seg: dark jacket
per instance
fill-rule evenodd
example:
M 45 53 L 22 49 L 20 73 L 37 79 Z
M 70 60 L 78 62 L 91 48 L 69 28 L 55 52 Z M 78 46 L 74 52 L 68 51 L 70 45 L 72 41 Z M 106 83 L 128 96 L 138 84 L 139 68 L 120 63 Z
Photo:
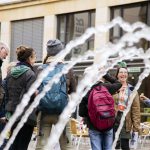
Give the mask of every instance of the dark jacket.
M 1 67 L 3 62 L 0 58 L 0 105 L 2 103 L 4 95 L 4 91 L 2 85 L 2 74 Z
M 122 84 L 116 79 L 107 74 L 104 76 L 104 79 L 110 82 L 111 83 L 107 83 L 99 82 L 94 85 L 95 86 L 100 85 L 100 86 L 102 85 L 106 87 L 110 93 L 110 94 L 114 94 L 121 88 Z M 92 91 L 93 85 L 92 87 L 88 92 L 83 98 L 80 104 L 79 105 L 79 116 L 84 117 L 86 119 L 88 127 L 91 129 L 95 129 L 90 121 L 90 119 L 88 113 L 88 97 L 90 93 L 91 89 Z
M 19 63 L 14 67 L 12 68 L 10 74 L 8 74 L 7 86 L 8 94 L 9 99 L 7 104 L 6 106 L 6 110 L 9 112 L 14 113 L 14 110 L 15 112 L 17 106 L 21 101 L 23 96 L 28 90 L 34 81 L 35 81 L 36 77 L 34 72 L 32 68 L 33 67 L 26 63 Z M 36 121 L 35 115 L 31 114 L 28 120 L 27 123 L 35 125 Z M 29 103 L 27 107 L 29 106 L 34 99 L 34 94 L 31 98 Z M 31 122 L 33 123 L 30 123 Z
M 0 83 L 2 83 L 2 74 L 1 69 L 3 61 L 0 59 Z

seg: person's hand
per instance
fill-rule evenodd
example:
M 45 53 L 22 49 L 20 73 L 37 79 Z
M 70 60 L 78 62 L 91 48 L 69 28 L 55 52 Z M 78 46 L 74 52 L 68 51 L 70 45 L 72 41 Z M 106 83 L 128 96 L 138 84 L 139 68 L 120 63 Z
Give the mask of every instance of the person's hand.
M 141 101 L 143 101 L 149 98 L 146 97 L 146 95 L 145 97 L 143 93 L 141 93 L 140 98 Z

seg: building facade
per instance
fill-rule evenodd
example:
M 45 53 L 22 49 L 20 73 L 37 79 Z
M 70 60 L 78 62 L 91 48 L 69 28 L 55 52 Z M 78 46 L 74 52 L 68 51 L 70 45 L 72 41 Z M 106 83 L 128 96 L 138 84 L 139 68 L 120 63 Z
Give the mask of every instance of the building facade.
M 120 16 L 126 21 L 132 23 L 138 21 L 142 21 L 149 24 L 149 18 L 147 14 L 149 5 L 148 1 L 142 0 L 109 0 L 107 1 L 91 0 L 44 0 L 32 0 L 28 1 L 19 1 L 14 3 L 2 4 L 0 6 L 0 39 L 5 42 L 9 45 L 11 49 L 10 56 L 7 61 L 15 61 L 15 50 L 17 46 L 21 44 L 31 46 L 36 49 L 37 53 L 37 61 L 42 61 L 45 53 L 45 48 L 46 42 L 50 39 L 59 38 L 62 42 L 67 43 L 72 40 L 80 36 L 84 33 L 87 28 L 92 27 L 96 27 L 100 25 L 108 22 L 115 17 Z M 114 38 L 118 38 L 124 33 L 117 26 L 109 33 L 105 33 L 101 37 L 96 35 L 90 38 L 86 43 L 79 47 L 75 48 L 71 55 L 81 54 L 88 49 L 96 49 L 103 45 L 110 40 L 113 40 Z
M 120 16 L 126 21 L 133 23 L 139 21 L 143 22 L 150 25 L 150 4 L 149 0 L 24 0 L 16 1 L 14 2 L 0 4 L 0 40 L 8 44 L 10 48 L 10 54 L 3 66 L 3 74 L 5 77 L 5 73 L 6 65 L 11 61 L 16 61 L 15 50 L 20 45 L 25 45 L 33 47 L 37 53 L 37 62 L 42 62 L 45 55 L 46 49 L 46 44 L 49 39 L 53 39 L 58 38 L 65 44 L 74 39 L 81 36 L 87 28 L 92 27 L 96 27 L 111 21 L 114 17 Z M 82 54 L 89 49 L 94 50 L 99 48 L 105 44 L 109 41 L 115 42 L 117 40 L 125 33 L 118 25 L 110 30 L 110 32 L 104 33 L 100 36 L 96 34 L 94 35 L 83 44 L 73 49 L 70 54 L 67 55 L 66 60 L 69 60 L 73 56 Z M 137 60 L 134 62 L 127 61 L 130 71 L 130 79 L 134 85 L 137 80 L 139 75 L 143 69 L 144 66 L 141 60 Z M 150 83 L 150 76 L 144 80 L 139 92 L 144 92 L 146 96 L 150 97 Z M 94 61 L 91 60 L 79 63 L 74 67 L 78 76 L 82 75 L 84 68 L 92 63 Z M 149 42 L 142 40 L 136 45 L 142 47 L 146 50 L 149 46 Z

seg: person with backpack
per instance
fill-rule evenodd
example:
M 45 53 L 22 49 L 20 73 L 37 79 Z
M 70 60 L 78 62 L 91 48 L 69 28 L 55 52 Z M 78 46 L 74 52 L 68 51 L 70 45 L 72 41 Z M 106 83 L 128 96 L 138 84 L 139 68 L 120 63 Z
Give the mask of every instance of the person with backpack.
M 125 62 L 120 62 L 116 73 L 116 77 L 122 84 L 122 86 L 118 92 L 113 96 L 115 100 L 116 115 L 116 119 L 114 127 L 114 133 L 116 132 L 120 124 L 120 122 L 123 112 L 127 107 L 130 100 L 129 97 L 134 88 L 133 86 L 128 83 L 128 71 Z M 138 132 L 140 135 L 140 117 L 141 119 L 140 112 L 140 104 L 138 92 L 137 93 L 134 99 L 129 112 L 128 113 L 125 119 L 125 121 L 119 137 L 119 139 L 116 146 L 116 149 L 129 150 L 130 150 L 129 143 L 129 139 L 131 139 L 131 130 L 134 132 Z
M 89 133 L 91 145 L 92 150 L 110 150 L 112 149 L 113 137 L 113 127 L 115 120 L 115 116 L 114 101 L 111 94 L 115 94 L 121 87 L 121 83 L 116 79 L 112 77 L 108 74 L 107 74 L 102 78 L 109 82 L 105 82 L 102 80 L 99 81 L 94 85 L 92 87 L 84 97 L 79 105 L 79 114 L 80 116 L 85 118 L 87 125 L 89 129 Z
M 18 104 L 20 104 L 21 101 L 24 94 L 28 91 L 30 87 L 36 79 L 36 77 L 35 73 L 33 69 L 33 66 L 36 60 L 36 54 L 34 49 L 32 48 L 27 47 L 23 46 L 21 46 L 17 48 L 16 52 L 17 54 L 17 58 L 19 62 L 11 69 L 6 78 L 7 78 L 7 85 L 8 101 L 6 105 L 6 118 L 9 122 L 10 117 L 12 116 L 16 109 Z M 17 135 L 12 145 L 11 144 L 10 150 L 27 150 L 28 148 L 29 143 L 31 139 L 34 127 L 36 124 L 36 115 L 34 110 L 29 117 L 27 121 L 20 130 Z M 14 130 L 20 121 L 22 114 L 16 121 L 11 129 L 10 133 L 11 133 L 10 137 L 11 136 Z M 23 113 L 24 114 L 26 109 L 28 108 L 33 101 L 35 96 L 36 96 L 36 93 L 31 96 L 30 100 Z
M 52 125 L 56 124 L 58 120 L 59 116 L 67 104 L 68 102 L 68 94 L 75 91 L 76 83 L 75 77 L 72 69 L 67 73 L 69 74 L 63 74 L 60 78 L 58 82 L 53 84 L 51 89 L 50 89 L 40 101 L 38 108 L 39 112 L 38 117 L 38 121 L 39 135 L 37 138 L 37 142 L 36 149 L 39 150 L 43 150 L 43 149 L 46 144 L 52 128 Z M 38 69 L 38 73 L 42 71 L 44 69 L 54 61 L 54 56 L 58 54 L 60 51 L 64 49 L 64 47 L 60 40 L 56 39 L 54 40 L 49 40 L 47 43 L 47 55 L 44 60 L 43 65 L 41 65 Z M 57 63 L 53 70 L 48 73 L 47 77 L 44 78 L 39 88 L 39 92 L 42 92 L 43 89 L 47 84 L 54 76 L 62 71 L 65 65 L 62 61 Z M 59 141 L 60 141 L 60 146 L 62 150 L 66 150 L 67 139 L 65 133 L 62 133 L 62 134 Z

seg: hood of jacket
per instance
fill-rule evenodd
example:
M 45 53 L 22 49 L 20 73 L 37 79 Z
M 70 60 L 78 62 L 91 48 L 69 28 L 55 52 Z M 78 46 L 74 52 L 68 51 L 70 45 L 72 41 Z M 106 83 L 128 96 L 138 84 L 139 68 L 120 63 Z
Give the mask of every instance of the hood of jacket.
M 10 73 L 12 77 L 17 78 L 21 76 L 23 74 L 31 68 L 24 65 L 18 65 L 20 66 L 16 66 L 11 69 L 11 73 Z

